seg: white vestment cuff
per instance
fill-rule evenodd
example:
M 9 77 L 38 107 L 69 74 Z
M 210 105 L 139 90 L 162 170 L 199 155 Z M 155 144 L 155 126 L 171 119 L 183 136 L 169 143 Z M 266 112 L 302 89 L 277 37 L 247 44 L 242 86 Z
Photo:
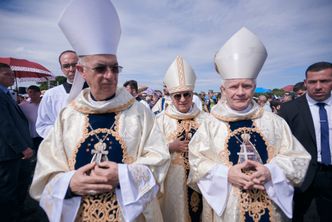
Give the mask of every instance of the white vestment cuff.
M 121 208 L 122 214 L 126 222 L 130 222 L 135 220 L 143 211 L 147 204 L 156 197 L 159 187 L 156 182 L 152 173 L 149 168 L 143 165 L 137 164 L 129 164 L 131 165 L 123 164 L 118 164 L 118 171 L 120 187 L 116 189 L 116 194 L 118 202 Z
M 219 164 L 211 169 L 201 180 L 199 180 L 197 184 L 200 189 L 202 194 L 209 204 L 211 206 L 218 216 L 221 216 L 226 206 L 228 194 L 230 190 L 230 185 L 228 182 L 228 169 L 226 166 L 222 165 Z
M 265 164 L 265 166 L 269 169 L 271 176 L 271 180 L 264 184 L 266 190 L 268 195 L 273 202 L 278 205 L 288 218 L 292 218 L 292 205 L 294 190 L 293 186 L 291 185 L 285 176 L 281 168 L 276 165 L 277 164 L 271 163 Z
M 59 176 L 55 177 L 50 181 L 49 181 L 44 190 L 41 196 L 40 202 L 40 206 L 43 208 L 47 215 L 50 222 L 61 222 L 59 221 L 67 222 L 71 222 L 75 220 L 79 207 L 80 207 L 81 197 L 75 197 L 68 199 L 64 199 L 71 179 L 75 171 L 71 171 L 64 173 Z

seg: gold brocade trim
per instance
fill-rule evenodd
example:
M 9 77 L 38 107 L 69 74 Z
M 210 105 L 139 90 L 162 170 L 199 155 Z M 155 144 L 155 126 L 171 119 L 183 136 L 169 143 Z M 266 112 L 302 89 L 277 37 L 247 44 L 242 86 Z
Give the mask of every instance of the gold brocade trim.
M 119 123 L 120 116 L 118 112 L 115 117 L 115 122 L 116 120 L 115 127 L 114 126 L 115 130 L 116 131 L 112 131 L 112 135 L 118 140 L 121 146 L 123 153 L 123 160 L 122 158 L 123 163 L 128 164 L 130 164 L 134 162 L 134 158 L 129 155 L 128 153 L 127 146 L 125 141 L 121 136 L 119 132 L 120 132 L 120 128 Z
M 78 151 L 81 146 L 81 144 L 85 142 L 85 141 L 88 136 L 88 132 L 89 122 L 88 115 L 83 115 L 83 125 L 82 136 L 79 141 L 75 147 L 73 151 L 70 159 L 69 160 L 69 166 L 70 170 L 75 170 L 76 158 Z
M 76 221 L 91 222 L 96 222 L 94 221 L 103 222 L 121 222 L 120 210 L 119 205 L 116 198 L 116 194 L 113 192 L 109 192 L 111 193 L 106 193 L 102 194 L 94 195 L 83 196 L 82 198 L 80 207 Z
M 269 143 L 261 131 L 261 130 L 258 129 L 254 121 L 253 124 L 253 128 L 247 127 L 242 127 L 238 128 L 233 131 L 232 132 L 228 123 L 227 134 L 227 138 L 226 136 L 224 144 L 224 148 L 219 154 L 219 155 L 223 163 L 224 164 L 229 167 L 230 167 L 234 164 L 229 160 L 230 150 L 229 152 L 228 142 L 231 137 L 237 134 L 247 133 L 254 132 L 258 133 L 261 137 L 265 144 L 268 156 L 267 163 L 271 161 L 271 159 L 275 156 L 274 147 L 271 145 Z
M 183 197 L 184 199 L 185 209 L 186 209 L 184 213 L 185 215 L 185 221 L 191 221 L 190 213 L 189 209 L 196 209 L 196 207 L 198 211 L 199 197 L 198 198 L 198 203 L 196 198 L 194 197 L 189 200 L 188 195 L 188 190 L 187 179 L 186 170 L 190 170 L 188 159 L 188 150 L 187 152 L 181 153 L 176 152 L 172 154 L 172 157 L 171 164 L 180 165 L 182 166 L 185 172 L 183 176 L 184 176 L 182 185 L 183 187 L 184 193 Z M 191 139 L 190 131 L 191 129 L 195 129 L 197 130 L 200 124 L 196 121 L 192 119 L 190 120 L 182 120 L 180 123 L 175 119 L 177 127 L 175 132 L 173 131 L 168 135 L 166 135 L 167 142 L 168 141 L 173 141 L 184 132 L 185 132 L 187 139 Z
M 200 113 L 200 111 L 198 108 L 198 112 L 194 113 L 191 114 L 193 115 L 180 115 L 182 116 L 178 115 L 172 114 L 166 111 L 165 114 L 166 115 L 171 118 L 173 119 L 180 120 L 188 120 L 196 118 Z
M 71 170 L 75 169 L 76 160 L 76 156 L 81 146 L 86 140 L 88 137 L 96 134 L 103 133 L 108 133 L 114 137 L 119 143 L 121 147 L 123 156 L 123 160 L 122 158 L 123 163 L 129 164 L 133 162 L 134 160 L 128 153 L 126 144 L 123 138 L 120 136 L 119 131 L 119 123 L 120 113 L 116 113 L 115 118 L 115 122 L 114 131 L 110 129 L 104 128 L 99 128 L 95 130 L 88 132 L 89 121 L 88 116 L 89 115 L 84 115 L 84 128 L 82 134 L 82 138 L 81 138 L 73 151 L 72 155 L 69 161 L 69 166 Z
M 185 77 L 184 70 L 183 59 L 179 56 L 178 55 L 176 59 L 177 63 L 177 67 L 179 80 L 179 84 L 180 86 L 184 86 L 185 84 Z
M 269 143 L 267 138 L 265 137 L 263 133 L 258 127 L 254 121 L 253 122 L 253 126 L 255 130 L 255 132 L 256 132 L 261 136 L 263 141 L 264 141 L 266 148 L 268 156 L 267 162 L 268 164 L 275 155 L 276 155 L 275 151 L 276 151 L 275 147 L 274 147 Z
M 105 110 L 101 108 L 102 109 L 97 109 L 94 107 L 89 108 L 91 107 L 84 106 L 84 107 L 77 104 L 76 100 L 74 100 L 69 104 L 73 109 L 85 114 L 100 114 L 101 112 L 104 113 L 115 113 L 120 112 L 127 109 L 132 105 L 135 103 L 136 99 L 134 98 L 131 99 L 127 101 L 129 102 L 126 103 L 113 108 L 105 109 Z
M 174 134 L 170 134 L 173 136 L 168 136 L 172 138 L 171 139 L 170 141 L 174 141 L 177 138 L 184 132 L 185 134 L 185 138 L 190 141 L 193 135 L 191 135 L 190 130 L 193 129 L 197 130 L 199 127 L 199 123 L 196 121 L 191 119 L 189 120 L 183 120 L 179 123 L 177 120 L 177 126 L 176 130 Z M 174 156 L 172 159 L 172 164 L 181 165 L 185 168 L 184 169 L 188 170 L 190 169 L 188 157 L 188 149 L 186 152 L 182 152 L 180 153 L 176 152 L 173 154 Z
M 200 198 L 198 193 L 195 191 L 194 190 L 190 198 L 190 204 L 192 211 L 196 213 L 199 209 Z
M 247 212 L 252 218 L 254 222 L 258 222 L 261 217 L 265 213 L 265 209 L 269 210 L 270 221 L 273 222 L 275 217 L 275 212 L 273 208 L 272 202 L 265 191 L 255 189 L 243 191 L 238 188 L 233 186 L 233 188 L 238 197 L 239 201 L 240 217 L 240 221 L 245 221 L 245 213 Z M 227 126 L 227 136 L 224 143 L 224 148 L 219 154 L 222 161 L 226 166 L 230 167 L 234 164 L 229 160 L 230 150 L 229 152 L 228 142 L 231 137 L 238 134 L 255 132 L 260 135 L 266 146 L 267 152 L 268 157 L 267 162 L 271 161 L 275 154 L 273 147 L 269 143 L 261 131 L 260 131 L 253 120 L 253 127 L 242 127 L 238 128 L 233 131 L 231 131 L 229 123 Z
M 174 87 L 169 89 L 169 92 L 170 94 L 178 92 L 189 91 L 193 91 L 194 89 L 194 85 L 179 85 L 181 86 Z
M 185 210 L 184 214 L 185 218 L 185 221 L 191 221 L 191 218 L 189 208 L 190 202 L 189 204 L 188 195 L 188 191 L 187 178 L 186 171 L 183 176 L 184 177 L 182 181 L 183 181 L 183 184 L 182 184 L 184 192 L 183 199 L 184 197 L 184 202 L 183 202 L 185 206 Z
M 268 195 L 265 190 L 261 190 L 255 189 L 250 190 L 242 191 L 237 188 L 235 189 L 238 189 L 239 199 L 240 217 L 240 221 L 245 221 L 245 215 L 247 212 L 254 222 L 258 222 L 265 213 L 267 208 L 269 211 L 269 220 L 270 222 L 274 222 L 274 211 L 272 206 L 272 202 L 268 196 Z
M 260 108 L 258 112 L 257 112 L 252 115 L 240 117 L 226 117 L 220 114 L 218 114 L 214 112 L 211 113 L 211 115 L 212 115 L 216 118 L 222 121 L 227 122 L 231 122 L 243 120 L 254 119 L 260 118 L 263 114 L 264 113 L 264 109 L 262 108 Z

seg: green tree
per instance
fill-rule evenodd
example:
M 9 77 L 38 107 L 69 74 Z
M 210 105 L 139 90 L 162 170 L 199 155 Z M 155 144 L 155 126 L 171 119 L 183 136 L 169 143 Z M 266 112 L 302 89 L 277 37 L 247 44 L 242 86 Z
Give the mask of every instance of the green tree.
M 276 88 L 272 90 L 272 94 L 279 97 L 283 95 L 284 95 L 285 91 L 282 89 L 280 89 Z
M 66 81 L 66 77 L 62 76 L 57 76 L 56 75 L 55 80 L 45 81 L 47 82 L 41 82 L 37 84 L 40 84 L 40 89 L 42 90 L 46 90 L 55 86 L 62 84 Z

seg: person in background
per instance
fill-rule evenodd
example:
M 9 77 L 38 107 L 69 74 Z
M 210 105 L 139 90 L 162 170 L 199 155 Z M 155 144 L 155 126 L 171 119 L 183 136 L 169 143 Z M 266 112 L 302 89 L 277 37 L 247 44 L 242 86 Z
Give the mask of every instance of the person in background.
M 212 108 L 217 102 L 217 97 L 215 95 L 213 90 L 209 90 L 208 92 L 207 99 L 208 100 L 207 103 L 208 109 L 210 113 Z
M 2 221 L 19 221 L 24 207 L 24 201 L 26 197 L 29 185 L 31 181 L 30 166 L 29 160 L 33 154 L 33 144 L 30 137 L 28 121 L 23 113 L 11 96 L 8 88 L 14 84 L 14 74 L 9 65 L 0 63 L 0 129 L 0 213 Z
M 142 103 L 144 105 L 150 110 L 150 106 L 149 105 L 146 101 L 141 99 L 138 95 L 138 86 L 137 81 L 133 80 L 128 80 L 130 81 L 126 81 L 123 85 L 126 89 L 137 101 Z
M 257 104 L 264 108 L 265 111 L 270 111 L 270 112 L 272 111 L 270 106 L 270 102 L 269 102 L 267 97 L 264 95 L 259 95 L 257 103 L 259 103 Z
M 206 99 L 205 101 L 206 95 L 207 94 L 203 91 L 201 91 L 199 95 L 200 98 L 202 103 L 202 110 L 209 113 L 208 105 L 206 103 Z
M 188 144 L 201 123 L 209 114 L 201 111 L 193 101 L 193 93 L 196 80 L 196 76 L 190 65 L 182 57 L 177 56 L 168 69 L 165 74 L 164 81 L 169 91 L 172 102 L 165 110 L 156 116 L 155 122 L 161 130 L 165 140 L 168 145 L 169 152 L 171 153 L 171 164 L 164 183 L 164 192 L 160 201 L 163 215 L 164 221 L 180 222 L 195 221 L 201 221 L 201 217 L 203 205 L 203 200 L 200 193 L 188 186 L 187 181 L 189 173 Z
M 299 82 L 295 84 L 293 88 L 293 90 L 295 94 L 295 98 L 297 98 L 305 94 L 306 92 L 306 87 L 304 83 L 305 82 Z
M 163 221 L 157 197 L 160 186 L 166 174 L 169 164 L 169 153 L 158 128 L 153 128 L 154 115 L 142 104 L 138 102 L 123 87 L 117 88 L 119 74 L 122 69 L 117 60 L 117 50 L 121 31 L 119 18 L 111 0 L 74 0 L 67 6 L 60 19 L 59 26 L 80 57 L 79 62 L 76 67 L 80 74 L 76 76 L 72 90 L 79 93 L 68 106 L 63 109 L 56 121 L 54 128 L 42 142 L 39 149 L 36 169 L 30 191 L 31 196 L 39 201 L 51 221 Z M 80 92 L 84 83 L 81 78 L 85 79 L 89 87 Z
M 165 84 L 164 82 L 163 87 L 163 93 L 164 93 L 163 97 L 160 98 L 157 102 L 152 108 L 152 112 L 155 114 L 157 114 L 161 112 L 167 108 L 167 106 L 171 104 L 171 100 L 169 94 L 169 92 L 166 85 Z
M 285 92 L 281 100 L 282 100 L 283 103 L 293 100 L 292 94 L 288 92 Z
M 278 114 L 279 111 L 281 107 L 281 103 L 282 104 L 279 100 L 275 99 L 273 100 L 271 100 L 270 105 L 270 107 L 273 113 Z
M 47 90 L 43 96 L 39 106 L 37 119 L 36 124 L 36 130 L 39 135 L 44 139 L 53 127 L 56 119 L 60 111 L 67 105 L 68 101 L 67 101 L 72 85 L 75 76 L 76 70 L 76 66 L 78 61 L 78 57 L 75 51 L 70 50 L 66 50 L 59 54 L 59 61 L 61 69 L 63 73 L 67 78 L 66 82 L 61 85 L 55 87 L 51 89 Z
M 38 111 L 38 109 L 41 99 L 41 92 L 39 87 L 35 85 L 32 85 L 27 88 L 27 93 L 29 97 L 29 99 L 24 102 L 19 104 L 19 105 L 21 109 L 25 115 L 29 123 L 29 127 L 30 135 L 33 141 L 34 146 L 34 150 L 37 152 L 39 145 L 41 142 L 43 138 L 41 138 L 38 134 L 36 130 L 36 123 Z
M 152 97 L 149 104 L 151 108 L 157 103 L 160 98 L 162 98 L 162 92 L 159 90 L 154 90 Z
M 234 222 L 265 221 L 285 221 L 292 216 L 292 208 L 293 186 L 300 185 L 303 180 L 310 160 L 310 156 L 292 134 L 286 122 L 280 117 L 270 112 L 264 111 L 253 99 L 256 86 L 256 78 L 264 63 L 267 56 L 266 49 L 260 40 L 246 28 L 242 28 L 230 38 L 215 56 L 216 69 L 223 79 L 221 86 L 223 100 L 215 105 L 211 111 L 211 118 L 206 118 L 199 128 L 189 144 L 190 182 L 198 185 L 203 196 L 211 207 L 210 218 L 203 218 L 207 221 L 230 221 Z
M 149 105 L 150 109 L 152 109 L 152 108 L 156 103 L 158 101 L 153 101 L 155 92 L 152 88 L 149 87 L 143 92 L 145 96 L 144 95 L 144 99 Z
M 305 73 L 305 78 L 304 82 L 307 90 L 305 95 L 301 96 L 293 101 L 283 104 L 278 114 L 284 118 L 290 127 L 294 135 L 302 144 L 311 155 L 311 161 L 304 181 L 301 187 L 296 190 L 294 197 L 294 214 L 293 221 L 304 221 L 308 214 L 308 209 L 314 199 L 317 206 L 310 209 L 316 209 L 320 218 L 320 222 L 331 221 L 332 197 L 332 141 L 332 99 L 331 95 L 332 85 L 332 63 L 326 62 L 319 62 L 309 66 Z

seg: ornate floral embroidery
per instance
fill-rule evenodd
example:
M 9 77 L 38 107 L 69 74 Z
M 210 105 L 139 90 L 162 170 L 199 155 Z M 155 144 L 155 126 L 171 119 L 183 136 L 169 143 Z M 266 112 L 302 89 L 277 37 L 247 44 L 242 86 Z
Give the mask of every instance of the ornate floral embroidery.
M 186 91 L 192 91 L 193 89 L 193 87 L 189 86 L 179 85 L 181 86 L 175 87 L 169 90 L 169 93 L 181 92 Z
M 250 133 L 248 134 L 255 132 L 259 134 L 262 138 L 265 143 L 268 154 L 268 158 L 267 162 L 271 162 L 270 161 L 274 156 L 275 154 L 273 146 L 268 143 L 267 140 L 261 131 L 256 127 L 255 123 L 253 123 L 254 128 L 245 127 L 241 127 L 233 131 L 232 132 L 228 126 L 228 133 L 226 138 L 225 139 L 224 147 L 225 147 L 219 154 L 224 164 L 230 167 L 233 165 L 231 161 L 229 161 L 229 153 L 230 155 L 228 144 L 229 139 L 235 135 L 245 133 Z
M 195 131 L 198 129 L 199 125 L 195 120 L 182 120 L 177 123 L 177 127 L 176 131 L 173 135 L 173 139 L 171 141 L 182 136 L 187 140 L 191 140 L 192 137 Z M 175 153 L 173 158 L 172 161 L 173 164 L 183 165 L 183 167 L 187 170 L 191 169 L 190 168 L 189 165 L 188 156 L 188 152 L 184 152 L 182 153 Z
M 239 197 L 240 217 L 240 221 L 245 221 L 245 217 L 246 213 L 252 218 L 254 222 L 258 222 L 263 214 L 264 215 L 267 209 L 269 210 L 269 215 L 270 221 L 273 221 L 274 215 L 274 210 L 272 206 L 272 203 L 267 194 L 266 191 L 256 189 L 248 190 L 241 190 L 235 187 L 232 188 L 235 189 L 235 194 Z M 228 134 L 225 139 L 224 148 L 219 154 L 224 164 L 230 167 L 234 164 L 229 160 L 230 153 L 228 145 L 230 138 L 236 135 L 240 135 L 244 133 L 249 133 L 249 134 L 254 132 L 260 135 L 266 146 L 268 158 L 267 161 L 268 162 L 274 157 L 275 153 L 273 148 L 267 141 L 267 140 L 263 134 L 257 127 L 253 121 L 253 127 L 242 127 L 238 128 L 231 132 L 230 126 L 228 124 Z M 245 173 L 250 174 L 250 171 Z
M 144 166 L 136 165 L 129 165 L 128 167 L 130 171 L 136 187 L 139 187 L 139 192 L 142 193 L 146 193 L 144 192 L 150 188 L 151 187 L 147 187 L 146 183 L 150 180 L 150 176 L 149 174 Z
M 121 221 L 120 210 L 119 206 L 117 202 L 116 196 L 114 192 L 110 192 L 112 193 L 107 193 L 95 195 L 84 196 L 82 199 L 81 206 L 78 215 L 77 221 L 90 222 L 94 221 L 103 222 L 117 222 Z
M 199 208 L 199 206 L 198 206 L 201 200 L 197 192 L 194 191 L 191 196 L 190 201 L 190 206 L 193 212 L 197 212 Z
M 120 136 L 119 131 L 119 121 L 120 115 L 118 112 L 115 117 L 115 125 L 114 127 L 115 131 L 105 128 L 101 128 L 88 132 L 89 121 L 88 116 L 89 115 L 84 115 L 83 120 L 84 118 L 84 126 L 85 126 L 82 133 L 82 138 L 81 138 L 73 151 L 72 156 L 69 161 L 69 166 L 71 170 L 74 170 L 76 162 L 76 157 L 77 153 L 81 146 L 86 140 L 86 139 L 95 134 L 104 133 L 108 133 L 114 137 L 120 143 L 122 150 L 123 155 L 123 159 L 122 161 L 127 164 L 131 163 L 134 161 L 132 157 L 130 157 L 127 151 L 127 147 L 125 142 L 123 138 Z
M 258 111 L 259 112 L 254 113 L 250 116 L 243 116 L 242 118 L 240 117 L 233 117 L 235 118 L 230 117 L 226 117 L 222 115 L 215 112 L 211 113 L 211 115 L 212 115 L 216 118 L 224 122 L 231 122 L 243 120 L 250 119 L 254 120 L 255 119 L 260 118 L 263 114 L 264 113 L 264 109 L 260 108 Z
M 97 109 L 91 108 L 87 106 L 83 106 L 80 104 L 75 100 L 69 104 L 73 109 L 85 114 L 97 114 L 101 112 L 99 109 Z M 119 105 L 119 106 L 112 108 L 111 108 L 107 110 L 102 110 L 102 113 L 109 113 L 116 112 L 120 112 L 128 108 L 135 103 L 136 99 L 134 98 L 132 99 L 130 99 L 127 103 Z
M 84 126 L 82 132 L 82 136 L 77 144 L 74 149 L 72 153 L 72 155 L 68 162 L 69 162 L 69 166 L 70 170 L 74 170 L 75 169 L 76 159 L 77 153 L 82 144 L 83 144 L 88 136 L 88 130 L 89 122 L 88 115 L 84 115 L 83 118 Z
M 266 191 L 264 191 L 256 189 L 251 189 L 253 190 L 242 190 L 238 193 L 240 193 L 240 209 L 241 213 L 240 217 L 241 217 L 240 221 L 245 221 L 245 214 L 248 213 L 251 218 L 252 218 L 254 222 L 258 222 L 260 220 L 261 216 L 265 214 L 267 209 L 269 210 L 269 217 L 271 222 L 273 221 L 271 215 L 273 211 L 272 207 L 272 203 L 267 194 Z

